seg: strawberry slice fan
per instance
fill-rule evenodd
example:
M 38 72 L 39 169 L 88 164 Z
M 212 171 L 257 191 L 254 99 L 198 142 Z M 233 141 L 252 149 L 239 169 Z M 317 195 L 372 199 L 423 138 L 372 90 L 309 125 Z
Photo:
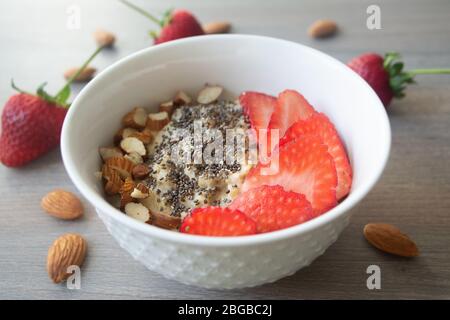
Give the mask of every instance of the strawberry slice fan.
M 204 33 L 203 28 L 195 17 L 189 12 L 185 10 L 178 10 L 172 11 L 171 9 L 166 11 L 160 20 L 145 10 L 126 0 L 119 0 L 125 5 L 149 19 L 160 27 L 160 31 L 150 31 L 149 34 L 154 40 L 154 44 L 158 44 L 173 40 L 192 36 L 203 35 Z
M 230 208 L 242 210 L 256 220 L 258 232 L 268 232 L 292 225 L 302 223 L 331 209 L 350 192 L 352 178 L 352 170 L 343 144 L 336 129 L 327 116 L 316 111 L 308 101 L 301 94 L 294 90 L 285 90 L 275 98 L 259 92 L 244 92 L 239 99 L 245 113 L 248 118 L 253 129 L 259 129 L 278 130 L 281 138 L 280 143 L 268 142 L 272 160 L 278 158 L 278 170 L 273 174 L 266 174 L 269 163 L 258 163 L 248 174 L 242 187 L 243 194 L 234 201 Z M 305 211 L 289 217 L 283 224 L 277 222 L 277 217 L 273 215 L 274 207 L 267 206 L 268 201 L 272 201 L 268 190 L 258 189 L 263 186 L 270 186 L 277 187 L 290 194 L 284 194 L 278 189 L 271 190 L 272 193 L 277 192 L 277 197 L 285 199 L 289 202 L 293 202 L 292 193 L 302 196 L 304 201 L 296 200 Z M 251 190 L 258 190 L 260 194 L 266 194 L 265 205 L 258 204 L 257 214 L 249 205 L 254 204 L 256 196 Z M 271 220 L 271 224 L 257 221 L 261 220 Z M 307 207 L 312 207 L 309 215 Z
M 73 76 L 69 78 L 64 86 L 58 91 L 56 95 L 52 95 L 45 91 L 46 82 L 39 86 L 35 94 L 19 89 L 12 79 L 11 86 L 19 93 L 10 97 L 4 107 L 2 114 L 2 132 L 0 138 L 0 162 L 9 167 L 20 167 L 41 156 L 49 151 L 59 145 L 62 126 L 67 110 L 70 106 L 68 100 L 71 94 L 70 85 L 98 54 L 105 46 L 100 46 L 95 51 L 83 64 Z
M 377 94 L 385 107 L 389 106 L 393 98 L 401 98 L 405 96 L 404 91 L 408 84 L 415 83 L 414 78 L 416 75 L 435 74 L 450 74 L 450 69 L 416 69 L 404 71 L 404 63 L 399 60 L 401 56 L 395 52 L 389 52 L 384 57 L 375 53 L 367 53 L 356 57 L 349 61 L 347 65 L 362 77 L 372 88 Z

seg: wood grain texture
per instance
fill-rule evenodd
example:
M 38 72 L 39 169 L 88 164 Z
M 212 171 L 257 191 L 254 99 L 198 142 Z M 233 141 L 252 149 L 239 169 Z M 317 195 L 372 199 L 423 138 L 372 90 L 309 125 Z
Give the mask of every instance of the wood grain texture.
M 354 211 L 350 225 L 334 245 L 308 268 L 275 283 L 255 288 L 231 291 L 213 291 L 189 287 L 163 278 L 136 262 L 114 242 L 89 204 L 85 201 L 86 215 L 79 221 L 59 221 L 43 213 L 39 206 L 41 197 L 54 188 L 65 188 L 78 194 L 65 172 L 58 149 L 21 170 L 0 168 L 0 299 L 143 299 L 188 298 L 259 299 L 364 298 L 373 299 L 450 298 L 450 99 L 450 76 L 423 76 L 407 92 L 406 98 L 393 104 L 390 110 L 393 138 L 391 157 L 382 179 Z M 232 32 L 268 35 L 293 40 L 317 48 L 343 61 L 365 51 L 401 51 L 408 68 L 450 66 L 450 2 L 446 0 L 377 1 L 382 11 L 382 30 L 370 31 L 365 27 L 366 7 L 373 2 L 352 0 L 328 1 L 262 1 L 254 0 L 196 1 L 170 1 L 171 7 L 183 7 L 194 11 L 202 21 L 228 20 L 233 23 Z M 11 77 L 22 87 L 30 90 L 45 80 L 49 81 L 49 90 L 54 91 L 63 84 L 62 72 L 69 67 L 78 65 L 95 48 L 91 33 L 100 26 L 117 34 L 117 48 L 100 54 L 93 64 L 100 70 L 127 54 L 146 47 L 151 43 L 146 33 L 154 26 L 116 1 L 52 1 L 11 0 L 0 2 L 0 38 L 2 45 L 0 52 L 0 106 L 14 92 L 8 87 Z M 45 270 L 47 248 L 56 237 L 67 232 L 78 232 L 87 239 L 89 246 L 87 259 L 82 271 L 82 289 L 69 291 L 64 285 L 55 285 L 49 280 Z M 363 226 L 369 222 L 385 222 L 397 225 L 417 242 L 422 256 L 413 260 L 400 259 L 380 253 L 369 246 L 362 236 Z M 341 30 L 335 38 L 317 41 L 309 39 L 306 34 L 307 27 L 317 18 L 329 18 L 338 21 Z M 382 290 L 371 291 L 366 288 L 366 268 L 372 264 L 380 265 L 382 272 Z M 81 30 L 66 29 L 66 8 L 75 3 L 81 8 Z M 135 0 L 153 12 L 162 12 L 169 4 L 161 0 L 148 2 Z

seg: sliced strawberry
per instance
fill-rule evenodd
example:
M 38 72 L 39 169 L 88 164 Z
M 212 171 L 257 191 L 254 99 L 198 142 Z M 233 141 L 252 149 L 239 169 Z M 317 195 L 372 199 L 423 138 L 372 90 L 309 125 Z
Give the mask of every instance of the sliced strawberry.
M 312 208 L 310 202 L 306 199 L 304 195 L 295 192 L 285 191 L 280 185 L 272 186 L 263 185 L 240 194 L 231 204 L 229 208 L 242 211 L 249 217 L 253 219 L 256 223 L 257 233 L 269 232 L 286 228 L 308 221 L 314 217 Z
M 179 232 L 198 235 L 213 236 L 233 236 L 250 235 L 256 233 L 256 225 L 254 221 L 239 210 L 234 210 L 227 208 L 215 207 L 196 208 L 184 219 Z
M 275 109 L 270 120 L 268 128 L 271 129 L 279 129 L 279 138 L 283 137 L 285 133 L 290 126 L 297 121 L 306 119 L 315 113 L 315 110 L 301 94 L 294 90 L 286 90 L 279 94 L 276 105 Z
M 267 129 L 271 117 L 276 105 L 277 99 L 272 96 L 257 92 L 248 91 L 242 93 L 239 97 L 239 101 L 242 107 L 244 112 L 249 118 L 252 128 L 256 130 L 261 129 Z
M 328 151 L 333 158 L 336 167 L 338 182 L 336 190 L 337 201 L 346 196 L 350 191 L 352 180 L 352 170 L 344 147 L 334 126 L 327 116 L 321 113 L 316 113 L 305 120 L 299 120 L 288 129 L 283 137 L 280 141 L 280 146 L 300 137 L 306 134 L 314 134 L 319 136 L 328 147 Z
M 278 156 L 278 169 L 275 173 L 270 171 L 269 166 L 274 167 L 270 164 L 258 164 L 250 170 L 246 178 L 242 187 L 242 191 L 247 191 L 253 188 L 263 185 L 280 185 L 286 190 L 304 194 L 306 198 L 311 204 L 315 215 L 319 215 L 337 205 L 336 196 L 337 175 L 333 159 L 328 152 L 328 148 L 317 135 L 304 135 L 297 139 L 292 141 L 274 150 L 271 162 L 275 162 Z

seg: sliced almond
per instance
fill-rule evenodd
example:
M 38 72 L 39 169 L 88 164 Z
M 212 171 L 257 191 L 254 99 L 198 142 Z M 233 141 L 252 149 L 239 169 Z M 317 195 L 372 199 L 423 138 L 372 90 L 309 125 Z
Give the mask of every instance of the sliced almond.
M 178 91 L 173 100 L 174 105 L 177 106 L 181 106 L 186 105 L 192 102 L 192 100 L 190 96 L 186 93 L 182 91 Z
M 136 165 L 141 164 L 143 163 L 143 159 L 142 156 L 134 152 L 131 153 L 124 156 L 125 158 L 131 161 Z
M 211 103 L 215 101 L 219 98 L 223 91 L 223 88 L 219 86 L 205 86 L 199 93 L 197 98 L 197 102 L 201 104 L 207 104 Z
M 79 218 L 83 215 L 83 207 L 81 202 L 77 196 L 70 192 L 61 189 L 57 189 L 49 193 L 42 198 L 41 203 L 41 207 L 49 214 L 55 217 L 66 220 L 71 220 Z
M 139 164 L 134 167 L 132 171 L 132 176 L 136 179 L 143 179 L 147 178 L 150 172 L 150 169 L 148 165 L 144 164 Z
M 364 235 L 368 242 L 380 250 L 388 253 L 400 256 L 407 257 L 414 257 L 420 255 L 417 247 L 413 240 L 410 239 L 407 235 L 403 233 L 396 227 L 392 225 L 383 223 L 368 223 L 364 228 Z
M 134 167 L 134 163 L 130 160 L 124 157 L 113 157 L 106 160 L 105 163 L 108 167 L 114 170 L 116 170 L 122 179 L 127 179 L 125 178 L 131 177 L 131 174 Z
M 120 146 L 124 151 L 128 153 L 132 153 L 134 152 L 142 156 L 146 155 L 146 149 L 142 141 L 134 137 L 127 137 L 120 142 Z
M 309 28 L 308 31 L 309 36 L 315 38 L 321 38 L 330 36 L 336 33 L 337 29 L 337 25 L 335 21 L 324 19 L 323 19 L 315 21 Z
M 133 197 L 132 199 L 131 194 L 135 188 L 135 184 L 131 177 L 128 177 L 124 182 L 119 192 L 121 197 L 120 202 L 120 207 L 121 209 L 125 208 L 126 204 L 127 204 L 133 201 Z
M 126 127 L 128 127 L 138 129 L 142 129 L 146 126 L 147 118 L 147 113 L 144 109 L 140 107 L 136 107 L 122 118 L 122 124 Z
M 119 193 L 122 186 L 123 182 L 118 172 L 107 165 L 103 165 L 102 170 L 102 174 L 103 178 L 105 181 L 104 189 L 106 194 L 109 195 L 114 195 Z
M 180 227 L 181 223 L 181 219 L 180 217 L 176 217 L 158 212 L 151 212 L 151 224 L 156 226 L 162 228 L 170 230 L 176 230 Z
M 123 155 L 123 153 L 121 149 L 117 147 L 100 147 L 99 150 L 100 155 L 103 160 L 104 161 L 105 161 L 110 158 L 115 157 L 122 157 Z
M 159 107 L 159 112 L 167 112 L 170 119 L 174 110 L 176 106 L 175 106 L 173 101 L 166 101 L 168 102 L 161 103 Z
M 215 21 L 217 22 L 213 22 L 205 24 L 202 27 L 205 34 L 215 34 L 226 33 L 230 31 L 231 25 L 229 22 L 225 21 Z
M 131 195 L 132 198 L 139 199 L 144 199 L 148 197 L 149 195 L 149 191 L 148 187 L 141 183 L 138 183 L 132 192 Z
M 134 134 L 138 133 L 139 131 L 133 128 L 122 128 L 118 130 L 114 137 L 114 143 L 118 145 L 122 140 L 131 136 Z
M 96 69 L 92 67 L 86 67 L 85 69 L 81 71 L 81 73 L 77 75 L 74 79 L 74 81 L 79 82 L 85 82 L 91 80 L 93 76 L 96 71 Z M 64 76 L 67 80 L 73 77 L 78 72 L 79 68 L 75 67 L 72 67 L 64 72 Z
M 149 221 L 150 217 L 150 213 L 148 209 L 143 205 L 140 203 L 129 202 L 125 207 L 125 213 L 129 216 L 140 221 L 145 222 Z
M 114 45 L 115 41 L 115 35 L 112 33 L 102 29 L 97 29 L 94 33 L 93 35 L 96 42 L 99 46 L 105 47 L 109 47 Z
M 54 283 L 59 283 L 69 277 L 70 273 L 68 273 L 68 267 L 74 265 L 81 267 L 84 261 L 87 249 L 87 242 L 83 237 L 77 234 L 72 234 L 65 234 L 55 240 L 49 249 L 47 259 L 47 272 Z
M 152 113 L 148 114 L 147 128 L 152 131 L 157 131 L 161 130 L 164 126 L 168 124 L 170 120 L 167 112 L 163 111 L 164 112 Z
M 139 132 L 131 134 L 130 137 L 134 137 L 138 139 L 144 143 L 144 145 L 150 144 L 153 140 L 153 135 L 151 130 L 147 128 L 145 128 L 145 129 Z

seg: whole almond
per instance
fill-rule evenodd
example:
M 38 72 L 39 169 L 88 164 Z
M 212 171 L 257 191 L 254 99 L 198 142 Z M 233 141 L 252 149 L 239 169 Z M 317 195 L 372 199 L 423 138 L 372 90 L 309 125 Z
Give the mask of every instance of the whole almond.
M 42 198 L 41 203 L 41 207 L 49 214 L 55 217 L 66 220 L 71 220 L 79 218 L 83 215 L 83 207 L 81 201 L 72 193 L 61 189 L 57 189 L 49 193 Z
M 403 233 L 396 227 L 392 225 L 383 223 L 368 223 L 364 228 L 364 235 L 368 242 L 380 250 L 388 253 L 404 257 L 414 257 L 419 255 L 418 249 L 416 245 L 407 235 Z
M 308 32 L 309 36 L 313 37 L 314 38 L 318 38 L 327 37 L 333 35 L 337 30 L 337 23 L 331 20 L 321 19 L 323 20 L 318 20 L 316 21 L 309 27 Z
M 47 271 L 53 282 L 58 283 L 66 279 L 70 274 L 66 272 L 68 267 L 74 265 L 80 267 L 83 263 L 85 258 L 87 247 L 87 243 L 84 238 L 77 234 L 69 234 L 65 234 L 56 239 L 50 247 L 48 252 L 47 261 Z
M 215 21 L 217 22 L 213 22 L 205 24 L 202 27 L 206 35 L 207 34 L 215 34 L 226 33 L 230 31 L 231 25 L 229 22 L 225 21 Z
M 98 29 L 93 33 L 94 38 L 99 46 L 108 47 L 114 45 L 115 41 L 115 37 L 112 33 L 102 29 Z
M 79 75 L 75 77 L 74 81 L 79 82 L 85 82 L 91 80 L 93 76 L 96 71 L 96 69 L 92 67 L 86 67 Z M 64 76 L 67 80 L 69 79 L 77 73 L 79 68 L 77 67 L 72 67 L 64 72 Z

